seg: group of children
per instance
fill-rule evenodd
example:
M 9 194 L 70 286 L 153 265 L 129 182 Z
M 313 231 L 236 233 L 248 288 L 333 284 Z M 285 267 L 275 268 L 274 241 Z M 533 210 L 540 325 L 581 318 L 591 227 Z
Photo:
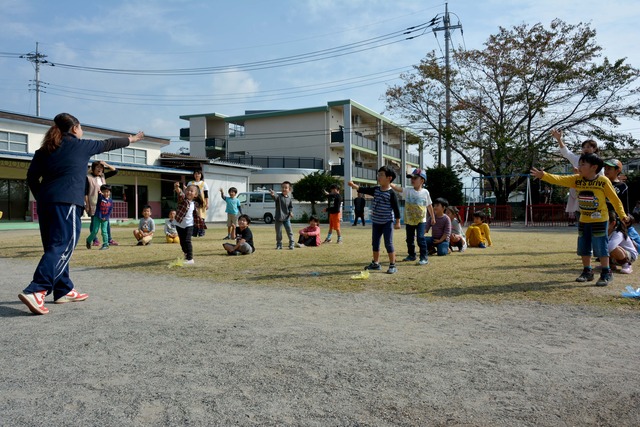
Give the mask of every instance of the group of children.
M 596 141 L 587 140 L 582 143 L 582 155 L 574 155 L 567 150 L 562 140 L 562 130 L 553 129 L 550 134 L 558 141 L 563 156 L 568 159 L 577 170 L 576 174 L 564 176 L 550 174 L 536 168 L 531 168 L 531 175 L 548 183 L 568 187 L 574 190 L 569 197 L 575 197 L 575 207 L 579 212 L 577 253 L 582 259 L 583 270 L 576 280 L 578 282 L 589 282 L 595 279 L 591 262 L 592 256 L 597 257 L 601 265 L 601 272 L 595 286 L 607 286 L 613 279 L 610 262 L 620 265 L 622 274 L 631 272 L 631 265 L 638 257 L 637 246 L 628 233 L 637 234 L 632 226 L 627 229 L 626 224 L 632 225 L 632 217 L 627 214 L 612 181 L 617 179 L 617 175 L 621 172 L 621 166 L 617 160 L 607 162 L 612 167 L 619 170 L 615 175 L 609 174 L 609 178 L 602 173 L 606 163 L 596 154 L 598 150 Z

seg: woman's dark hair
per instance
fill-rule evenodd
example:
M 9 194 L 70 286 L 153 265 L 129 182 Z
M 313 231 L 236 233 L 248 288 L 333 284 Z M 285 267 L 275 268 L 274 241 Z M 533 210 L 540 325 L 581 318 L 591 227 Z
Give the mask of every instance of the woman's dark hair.
M 623 234 L 624 239 L 625 241 L 628 237 L 628 233 L 626 224 L 622 221 L 619 218 L 615 211 L 611 210 L 609 210 L 609 222 L 615 222 L 615 231 L 617 231 Z
M 200 173 L 201 175 L 201 180 L 204 180 L 204 175 L 201 169 L 196 169 L 196 171 L 195 169 L 193 173 L 193 177 L 195 180 L 195 175 L 196 173 Z
M 61 113 L 54 117 L 54 125 L 51 126 L 44 136 L 41 147 L 45 149 L 47 152 L 51 153 L 57 149 L 60 145 L 64 134 L 70 132 L 72 128 L 80 124 L 77 118 L 67 113 Z

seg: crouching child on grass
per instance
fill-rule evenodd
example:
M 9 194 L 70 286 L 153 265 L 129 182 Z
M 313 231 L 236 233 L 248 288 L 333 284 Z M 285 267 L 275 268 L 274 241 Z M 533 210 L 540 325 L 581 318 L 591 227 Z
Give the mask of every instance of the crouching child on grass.
M 236 242 L 235 243 L 223 243 L 223 246 L 228 255 L 249 255 L 255 251 L 252 232 L 249 227 L 250 222 L 250 216 L 243 214 L 237 218 L 238 225 L 234 231 Z
M 578 200 L 580 212 L 580 217 L 578 229 L 578 255 L 582 257 L 583 271 L 576 281 L 581 282 L 594 281 L 594 275 L 591 265 L 592 249 L 594 255 L 599 258 L 602 268 L 601 275 L 595 286 L 607 286 L 613 279 L 609 263 L 608 240 L 608 226 L 609 216 L 606 201 L 608 199 L 620 217 L 629 223 L 631 219 L 626 213 L 609 179 L 603 176 L 598 175 L 603 167 L 603 160 L 594 154 L 584 154 L 579 157 L 578 168 L 578 174 L 566 176 L 553 175 L 535 168 L 531 168 L 531 174 L 535 177 L 549 183 L 571 188 L 575 188 L 578 193 Z

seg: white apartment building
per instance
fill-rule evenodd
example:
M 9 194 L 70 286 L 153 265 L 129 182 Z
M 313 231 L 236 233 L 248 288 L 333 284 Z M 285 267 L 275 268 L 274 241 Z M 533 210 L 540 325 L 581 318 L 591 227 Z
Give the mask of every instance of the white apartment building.
M 260 166 L 260 170 L 252 171 L 250 190 L 278 187 L 283 180 L 294 182 L 309 173 L 320 170 L 330 170 L 332 175 L 341 177 L 349 200 L 347 182 L 352 180 L 360 184 L 376 185 L 376 170 L 383 165 L 391 165 L 399 175 L 398 183 L 404 184 L 406 172 L 423 164 L 418 154 L 409 153 L 407 141 L 417 141 L 419 136 L 400 126 L 389 119 L 351 100 L 330 101 L 325 106 L 288 110 L 248 111 L 242 116 L 228 116 L 217 113 L 186 115 L 179 117 L 189 121 L 189 128 L 181 129 L 181 139 L 189 141 L 191 157 L 219 158 L 227 161 Z

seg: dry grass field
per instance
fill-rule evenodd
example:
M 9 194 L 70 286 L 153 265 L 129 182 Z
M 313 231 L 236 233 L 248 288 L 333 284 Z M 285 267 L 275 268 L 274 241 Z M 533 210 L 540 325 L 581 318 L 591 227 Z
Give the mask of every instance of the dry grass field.
M 131 227 L 113 227 L 113 236 L 121 244 L 106 251 L 88 250 L 83 245 L 88 232 L 85 228 L 72 261 L 72 269 L 79 266 L 101 268 L 101 280 L 108 282 L 110 269 L 133 270 L 151 275 L 172 275 L 217 283 L 242 283 L 259 286 L 319 288 L 345 292 L 382 292 L 413 295 L 431 300 L 474 300 L 482 302 L 495 302 L 524 300 L 543 303 L 585 305 L 636 311 L 640 301 L 620 297 L 626 285 L 638 286 L 638 271 L 630 275 L 615 274 L 615 281 L 606 288 L 595 288 L 592 283 L 578 283 L 574 281 L 581 271 L 580 259 L 575 255 L 576 228 L 532 229 L 512 228 L 496 228 L 492 230 L 493 246 L 486 249 L 470 248 L 462 254 L 457 252 L 444 257 L 431 257 L 428 266 L 419 266 L 414 263 L 399 262 L 397 275 L 385 274 L 388 263 L 387 253 L 382 252 L 383 271 L 371 273 L 369 279 L 359 280 L 352 279 L 371 261 L 371 228 L 343 226 L 344 244 L 333 243 L 314 248 L 275 251 L 275 233 L 273 227 L 262 224 L 252 224 L 257 251 L 249 256 L 227 256 L 221 245 L 226 233 L 222 225 L 210 225 L 205 237 L 194 239 L 194 266 L 184 267 L 172 266 L 182 255 L 179 245 L 166 244 L 160 234 L 150 246 L 136 247 Z M 18 258 L 36 263 L 42 252 L 37 231 L 3 231 L 0 257 Z M 407 255 L 403 229 L 395 232 L 395 245 L 399 261 Z M 295 232 L 304 225 L 294 224 Z M 327 234 L 323 225 L 323 237 Z M 26 286 L 29 278 L 23 278 Z

